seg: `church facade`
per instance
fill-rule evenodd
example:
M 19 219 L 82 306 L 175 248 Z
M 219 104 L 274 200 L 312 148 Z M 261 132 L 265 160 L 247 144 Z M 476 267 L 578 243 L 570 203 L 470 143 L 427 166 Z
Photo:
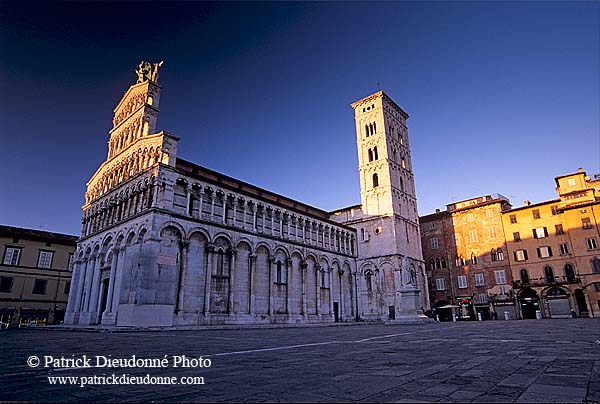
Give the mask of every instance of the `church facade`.
M 321 210 L 208 169 L 177 157 L 178 137 L 164 131 L 156 132 L 161 87 L 158 83 L 158 65 L 142 62 L 138 70 L 138 82 L 129 88 L 115 109 L 106 160 L 88 182 L 83 209 L 81 236 L 78 240 L 65 324 L 150 327 L 231 324 L 309 323 L 372 320 L 418 322 L 423 308 L 428 308 L 418 223 L 418 218 L 406 123 L 408 115 L 381 91 L 354 103 L 357 132 L 362 204 L 332 212 Z

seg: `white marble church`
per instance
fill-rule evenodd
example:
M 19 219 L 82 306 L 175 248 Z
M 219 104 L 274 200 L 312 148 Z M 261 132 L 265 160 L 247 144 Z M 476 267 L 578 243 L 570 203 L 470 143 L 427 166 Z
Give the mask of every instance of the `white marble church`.
M 162 86 L 158 84 L 158 65 L 141 62 L 136 83 L 130 87 L 115 109 L 106 159 L 88 182 L 83 209 L 82 232 L 78 243 L 65 324 L 150 327 L 231 324 L 307 323 L 381 320 L 412 323 L 422 321 L 422 308 L 430 308 L 420 242 L 417 207 L 406 123 L 408 115 L 381 90 L 354 103 L 361 189 L 361 204 L 330 213 L 243 182 L 177 157 L 178 137 L 163 131 L 155 132 Z

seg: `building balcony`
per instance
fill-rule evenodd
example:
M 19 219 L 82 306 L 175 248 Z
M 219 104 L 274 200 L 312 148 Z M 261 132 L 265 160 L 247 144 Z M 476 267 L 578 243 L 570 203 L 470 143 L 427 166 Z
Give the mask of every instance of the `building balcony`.
M 568 276 L 556 276 L 551 279 L 541 278 L 533 278 L 528 281 L 524 282 L 520 280 L 512 281 L 513 288 L 532 287 L 557 286 L 572 284 L 580 284 L 580 277 L 578 276 L 566 277 Z

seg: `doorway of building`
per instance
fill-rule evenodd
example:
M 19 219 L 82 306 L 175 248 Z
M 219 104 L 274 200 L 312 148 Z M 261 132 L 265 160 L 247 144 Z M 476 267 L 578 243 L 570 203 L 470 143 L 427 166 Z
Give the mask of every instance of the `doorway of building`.
M 584 316 L 584 317 L 589 315 L 587 305 L 584 294 L 582 290 L 583 289 L 579 289 L 575 290 L 574 295 L 576 300 L 577 306 L 579 312 L 579 316 Z
M 519 303 L 521 314 L 522 319 L 536 319 L 536 312 L 540 310 L 539 298 L 537 294 L 533 289 L 529 288 L 523 288 L 519 294 Z
M 337 302 L 333 302 L 334 320 L 336 323 L 339 322 L 340 322 L 339 309 L 339 303 Z
M 390 306 L 388 307 L 389 311 L 389 320 L 395 320 L 395 306 Z

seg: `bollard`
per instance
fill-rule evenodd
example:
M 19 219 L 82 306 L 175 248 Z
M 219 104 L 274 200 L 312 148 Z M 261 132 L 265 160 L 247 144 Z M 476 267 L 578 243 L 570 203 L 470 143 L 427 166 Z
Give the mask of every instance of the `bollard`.
M 537 320 L 541 320 L 542 319 L 542 315 L 540 310 L 536 310 L 536 318 Z
M 477 313 L 478 321 L 482 321 L 483 320 L 482 315 L 482 313 Z
M 509 320 L 510 318 L 510 313 L 508 311 L 504 311 L 504 318 L 505 320 Z

